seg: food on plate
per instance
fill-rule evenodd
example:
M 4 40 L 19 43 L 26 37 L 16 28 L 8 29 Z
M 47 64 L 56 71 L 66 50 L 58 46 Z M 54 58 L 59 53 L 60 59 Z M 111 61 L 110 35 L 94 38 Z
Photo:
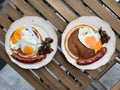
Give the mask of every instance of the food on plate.
M 106 32 L 107 31 L 102 30 L 102 28 L 101 28 L 98 30 L 95 28 L 87 24 L 81 24 L 77 26 L 76 26 L 71 29 L 70 29 L 65 38 L 64 45 L 65 43 L 65 48 L 67 52 L 72 58 L 76 60 L 77 64 L 82 65 L 87 65 L 97 61 L 103 57 L 106 53 L 107 52 L 107 48 L 103 46 L 104 43 L 108 43 L 110 38 L 109 34 L 108 36 Z
M 62 35 L 62 39 L 61 46 L 63 53 L 66 58 L 67 61 L 71 64 L 77 68 L 85 70 L 91 70 L 96 69 L 108 63 L 112 56 L 115 50 L 116 42 L 116 37 L 114 31 L 113 31 L 108 23 L 96 16 L 82 16 L 70 22 L 65 29 Z
M 49 22 L 38 16 L 23 16 L 23 17 L 13 22 L 10 26 L 6 33 L 5 38 L 5 49 L 11 61 L 16 64 L 20 67 L 26 69 L 37 69 L 42 67 L 46 65 L 51 61 L 57 50 L 57 42 L 58 42 L 56 33 L 55 32 L 54 28 Z
M 51 43 L 53 42 L 49 42 L 47 43 L 47 41 L 53 41 L 53 39 L 49 37 L 49 38 L 47 37 L 45 40 L 45 41 L 43 41 L 42 37 L 35 27 L 27 26 L 21 26 L 17 28 L 13 33 L 10 38 L 10 47 L 12 51 L 12 55 L 11 56 L 17 60 L 24 63 L 30 63 L 37 62 L 45 58 L 45 56 L 48 52 L 48 50 L 50 54 L 53 50 L 50 45 L 50 43 Z M 45 48 L 46 50 L 42 50 L 42 52 L 40 49 L 42 46 L 43 48 L 44 49 L 44 47 L 47 47 L 47 48 Z M 46 43 L 49 47 L 48 47 L 47 46 L 42 43 L 45 42 L 46 42 Z M 46 53 L 40 53 L 43 52 L 44 52 L 47 51 Z M 49 39 L 50 39 L 51 40 L 47 40 Z

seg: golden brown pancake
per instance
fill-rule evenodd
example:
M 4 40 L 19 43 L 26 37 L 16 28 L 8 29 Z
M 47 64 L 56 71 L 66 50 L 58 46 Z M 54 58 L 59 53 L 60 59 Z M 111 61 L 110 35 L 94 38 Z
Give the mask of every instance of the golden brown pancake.
M 65 47 L 68 53 L 72 58 L 76 59 L 80 57 L 81 58 L 88 58 L 94 55 L 95 53 L 96 52 L 92 49 L 90 49 L 83 45 L 78 38 L 78 36 L 79 28 L 84 27 L 90 27 L 91 28 L 95 31 L 97 30 L 94 30 L 95 29 L 88 25 L 80 25 L 78 26 L 77 26 L 71 29 L 68 33 L 65 40 Z

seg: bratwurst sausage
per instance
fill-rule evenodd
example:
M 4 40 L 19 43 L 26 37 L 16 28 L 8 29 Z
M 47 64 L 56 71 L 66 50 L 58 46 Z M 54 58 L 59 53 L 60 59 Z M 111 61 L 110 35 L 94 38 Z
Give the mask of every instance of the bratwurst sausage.
M 19 55 L 16 53 L 12 53 L 12 55 L 11 56 L 17 60 L 23 63 L 32 63 L 40 61 L 45 58 L 45 55 L 41 55 L 34 57 L 23 57 Z
M 84 58 L 86 59 L 81 58 L 83 59 L 79 58 L 77 60 L 77 64 L 81 65 L 85 65 L 90 64 L 97 61 L 104 56 L 107 51 L 107 48 L 106 47 L 102 47 L 95 55 L 89 58 Z

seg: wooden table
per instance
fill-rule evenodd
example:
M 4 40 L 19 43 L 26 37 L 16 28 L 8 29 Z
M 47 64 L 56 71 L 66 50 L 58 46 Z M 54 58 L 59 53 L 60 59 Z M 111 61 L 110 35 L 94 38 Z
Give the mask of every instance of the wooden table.
M 117 51 L 120 51 L 120 39 L 118 38 L 120 33 L 120 5 L 113 0 L 11 0 L 11 3 L 7 3 L 2 9 L 0 12 L 0 57 L 3 59 L 11 66 L 25 79 L 37 90 L 44 90 L 48 89 L 57 90 L 81 90 L 85 88 L 86 87 L 90 86 L 94 88 L 91 83 L 92 83 L 92 79 L 90 78 L 96 79 L 100 84 L 99 79 L 115 64 L 120 62 L 114 59 L 117 55 Z M 92 15 L 94 15 L 99 17 L 108 22 L 113 30 L 116 32 L 117 43 L 116 46 L 116 50 L 113 56 L 110 61 L 110 62 L 96 70 L 89 70 L 83 71 L 76 68 L 67 62 L 65 58 L 60 49 L 61 48 L 60 44 L 61 42 L 61 35 L 65 28 L 68 23 L 73 20 L 81 16 L 87 16 Z M 58 38 L 58 45 L 59 47 L 56 54 L 51 62 L 47 65 L 46 66 L 36 70 L 25 70 L 20 68 L 15 64 L 11 62 L 8 56 L 5 51 L 4 45 L 5 35 L 6 30 L 7 30 L 13 21 L 20 18 L 25 15 L 39 16 L 47 20 L 49 20 L 55 26 L 57 31 L 56 31 Z

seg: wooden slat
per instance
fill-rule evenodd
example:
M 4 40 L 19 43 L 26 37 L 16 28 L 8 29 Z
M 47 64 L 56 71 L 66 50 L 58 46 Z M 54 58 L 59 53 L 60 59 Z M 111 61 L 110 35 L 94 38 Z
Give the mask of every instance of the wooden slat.
M 34 70 L 39 76 L 40 77 L 43 79 L 44 84 L 46 84 L 46 86 L 47 86 L 54 90 L 66 90 L 66 88 L 62 85 L 61 84 L 61 83 L 52 76 L 50 75 L 52 74 L 48 73 L 48 72 L 45 68 L 41 68 L 38 70 Z
M 75 1 L 71 0 L 65 0 L 67 4 L 68 3 L 79 15 L 83 16 L 87 16 L 92 15 L 89 11 L 83 4 L 80 0 L 73 0 Z
M 19 19 L 21 16 L 20 12 L 19 14 L 17 10 L 12 7 L 8 2 L 3 8 L 4 11 L 11 17 L 12 17 L 13 20 Z
M 61 84 L 62 83 L 67 87 L 69 88 L 67 89 L 74 90 L 82 90 L 82 87 L 81 87 L 68 75 L 62 70 L 60 69 L 58 65 L 55 64 L 55 62 L 51 61 L 51 63 L 46 66 L 61 80 Z
M 112 11 L 113 12 L 120 18 L 120 8 L 119 4 L 114 1 L 116 0 L 102 0 L 102 3 L 103 1 L 105 5 L 109 7 L 107 8 L 110 8 Z
M 120 90 L 120 80 L 110 89 L 113 90 Z
M 10 25 L 10 20 L 6 17 L 0 12 L 0 25 L 6 27 L 4 28 L 8 29 Z
M 70 8 L 69 10 L 60 0 L 45 0 L 54 7 L 57 11 L 58 12 L 67 20 L 70 22 L 71 21 L 77 18 L 77 17 L 71 10 L 70 12 Z
M 39 80 L 35 77 L 34 76 L 29 70 L 26 70 L 22 69 L 15 64 L 11 62 L 11 61 L 8 57 L 8 56 L 5 51 L 4 47 L 0 45 L 0 57 L 4 60 L 11 66 L 24 78 L 37 90 L 39 89 L 43 90 L 47 90 L 46 89 Z M 0 34 L 1 34 L 1 33 L 0 32 Z
M 82 72 L 78 69 L 73 66 L 67 62 L 67 61 L 64 57 L 62 53 L 59 51 L 58 50 L 55 56 L 55 59 L 62 65 L 74 76 L 75 76 L 75 78 L 81 82 L 84 86 L 86 86 L 90 85 L 91 81 L 87 76 L 88 75 L 83 74 L 83 72 Z
M 116 18 L 111 15 L 108 11 L 103 8 L 105 7 L 101 7 L 103 6 L 96 0 L 83 0 L 85 4 L 86 3 L 98 16 L 99 16 L 103 19 L 108 22 L 115 31 L 120 34 L 120 28 L 119 30 L 120 25 L 120 21 Z
M 96 78 L 101 72 L 97 69 L 93 70 L 86 70 L 87 73 L 94 78 Z
M 45 84 L 48 86 L 53 86 L 51 87 L 55 90 L 58 89 L 58 85 L 60 90 L 64 90 L 65 88 L 54 78 L 43 68 L 39 69 L 41 70 L 32 70 L 35 71 L 38 75 L 39 76 L 43 78 L 41 79 L 43 79 Z M 8 16 L 9 14 L 11 18 L 15 20 L 20 17 L 22 17 L 22 15 L 18 14 L 19 13 L 15 11 L 15 9 L 10 6 L 8 7 L 10 7 L 14 10 L 11 12 L 9 12 L 9 8 L 6 8 L 6 10 L 8 14 Z M 16 16 L 11 16 L 11 13 L 16 14 L 18 15 Z M 8 5 L 4 7 L 6 7 L 9 5 L 7 4 Z
M 59 30 L 63 31 L 65 28 L 67 24 L 58 17 L 46 4 L 41 0 L 29 0 L 29 2 L 35 6 L 39 11 L 40 12 L 52 22 Z
M 116 40 L 116 47 L 119 52 L 120 52 L 120 38 L 117 37 Z
M 35 11 L 23 0 L 10 0 L 23 12 L 24 12 L 25 15 L 34 16 L 39 16 L 39 14 L 35 13 Z

